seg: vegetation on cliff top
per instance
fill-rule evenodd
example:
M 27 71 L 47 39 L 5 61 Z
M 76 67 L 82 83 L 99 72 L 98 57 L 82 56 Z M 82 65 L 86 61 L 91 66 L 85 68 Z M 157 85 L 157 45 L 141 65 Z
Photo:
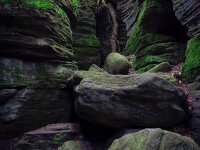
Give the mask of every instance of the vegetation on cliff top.
M 40 9 L 47 10 L 52 8 L 54 1 L 52 0 L 21 0 L 23 1 L 18 1 L 25 4 L 27 5 L 27 6 Z M 76 10 L 79 9 L 80 5 L 79 1 L 77 0 L 70 0 L 70 1 L 72 5 Z M 12 2 L 17 2 L 13 0 L 0 0 L 0 4 L 1 3 L 8 5 L 14 3 Z

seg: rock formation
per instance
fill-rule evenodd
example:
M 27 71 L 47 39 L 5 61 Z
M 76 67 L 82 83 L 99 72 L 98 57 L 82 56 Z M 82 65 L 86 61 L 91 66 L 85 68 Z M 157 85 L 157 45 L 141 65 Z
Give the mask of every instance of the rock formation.
M 200 5 L 199 0 L 112 0 L 0 0 L 0 150 L 107 150 L 126 150 L 130 149 L 141 150 L 161 149 L 166 150 L 172 149 L 199 150 L 200 138 L 200 29 Z

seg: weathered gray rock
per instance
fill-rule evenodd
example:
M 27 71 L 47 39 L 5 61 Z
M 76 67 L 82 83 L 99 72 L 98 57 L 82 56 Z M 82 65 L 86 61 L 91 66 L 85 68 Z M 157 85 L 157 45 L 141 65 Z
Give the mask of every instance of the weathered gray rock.
M 183 91 L 163 78 L 162 78 L 156 74 L 150 73 L 139 74 L 129 75 L 112 75 L 108 74 L 97 68 L 93 67 L 88 71 L 82 71 L 76 72 L 74 76 L 76 80 L 83 78 L 80 84 L 75 89 L 77 98 L 76 99 L 75 106 L 76 112 L 79 117 L 88 121 L 94 124 L 98 124 L 103 125 L 110 127 L 139 126 L 150 127 L 168 127 L 180 123 L 186 117 L 185 106 L 185 96 Z
M 104 67 L 103 67 L 105 71 L 111 74 L 124 74 L 124 75 L 128 74 L 129 69 L 131 68 L 131 64 L 130 63 L 126 57 L 118 53 L 110 53 L 107 58 L 104 64 Z
M 173 5 L 175 13 L 176 16 L 179 20 L 188 30 L 188 35 L 191 37 L 193 37 L 199 34 L 200 34 L 200 23 L 199 25 L 200 19 L 200 5 L 199 0 L 173 0 Z
M 200 150 L 200 149 L 198 146 L 191 138 L 182 136 L 178 134 L 159 129 L 146 129 L 139 132 L 128 134 L 120 138 L 115 140 L 109 148 L 108 150 L 133 150 L 153 150 L 157 149 L 168 150 L 176 150 L 174 149 L 181 150 Z
M 70 119 L 72 108 L 71 100 L 73 100 L 73 93 L 69 86 L 66 85 L 66 82 L 73 72 L 74 68 L 68 64 L 59 64 L 45 63 L 43 62 L 39 63 L 27 61 L 23 61 L 15 59 L 0 58 L 0 88 L 1 86 L 0 95 L 1 100 L 0 107 L 0 137 L 13 136 L 39 127 L 51 123 L 62 122 L 67 121 Z

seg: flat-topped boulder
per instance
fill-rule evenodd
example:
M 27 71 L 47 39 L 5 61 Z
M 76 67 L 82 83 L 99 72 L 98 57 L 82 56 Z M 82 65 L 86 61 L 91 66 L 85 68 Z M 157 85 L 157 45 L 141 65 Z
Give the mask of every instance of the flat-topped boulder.
M 82 79 L 79 85 L 75 88 L 76 96 L 75 108 L 77 115 L 81 118 L 90 122 L 91 123 L 111 127 L 139 126 L 146 127 L 167 127 L 172 126 L 179 123 L 184 120 L 186 116 L 185 103 L 186 101 L 184 92 L 179 88 L 175 85 L 171 83 L 157 74 L 153 73 L 149 73 L 128 75 L 113 75 L 106 73 L 100 69 L 96 66 L 92 66 L 88 71 L 79 71 L 74 74 L 76 83 Z

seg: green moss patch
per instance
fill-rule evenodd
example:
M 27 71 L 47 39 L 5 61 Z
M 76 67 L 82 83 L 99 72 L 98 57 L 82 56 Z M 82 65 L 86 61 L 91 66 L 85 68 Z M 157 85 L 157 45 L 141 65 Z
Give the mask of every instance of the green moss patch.
M 191 39 L 188 43 L 188 44 L 186 52 L 186 61 L 183 67 L 182 72 L 183 76 L 186 78 L 193 78 L 197 76 L 200 72 L 200 37 L 195 37 Z
M 34 8 L 41 9 L 45 10 L 50 9 L 52 8 L 53 4 L 54 1 L 50 0 L 24 0 L 22 3 L 30 7 Z M 0 0 L 0 3 L 7 4 L 12 4 L 13 0 Z
M 7 4 L 11 4 L 12 0 L 0 0 L 0 3 Z
M 53 2 L 49 0 L 50 1 L 44 0 L 27 0 L 25 1 L 28 6 L 35 8 L 47 10 L 47 9 L 51 9 L 53 5 Z
M 91 34 L 92 35 L 86 35 L 82 37 L 81 38 L 74 41 L 74 45 L 76 46 L 85 47 L 100 47 L 100 43 L 98 39 L 97 40 L 96 36 Z

